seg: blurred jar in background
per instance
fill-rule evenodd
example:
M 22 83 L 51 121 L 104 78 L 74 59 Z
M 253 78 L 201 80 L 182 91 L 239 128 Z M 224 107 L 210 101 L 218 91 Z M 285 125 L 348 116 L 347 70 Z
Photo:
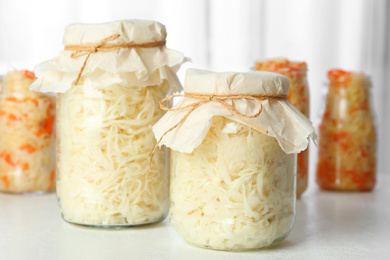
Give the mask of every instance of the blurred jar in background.
M 284 58 L 277 58 L 273 59 L 270 59 L 263 62 L 256 62 L 256 70 L 273 72 L 281 74 L 288 77 L 290 81 L 290 88 L 288 96 L 288 100 L 302 113 L 307 117 L 310 118 L 310 99 L 307 78 L 307 66 L 305 62 L 294 62 Z M 299 198 L 306 189 L 308 184 L 308 176 L 309 148 L 308 148 L 297 155 L 297 197 Z
M 319 129 L 319 152 L 317 168 L 317 182 L 320 187 L 324 189 L 354 191 L 368 191 L 374 188 L 376 180 L 376 154 L 377 148 L 376 129 L 371 104 L 370 81 L 368 77 L 362 73 L 356 73 L 335 69 L 328 72 L 329 84 L 325 109 Z
M 53 97 L 28 90 L 31 84 L 35 79 L 34 72 L 26 71 L 11 71 L 4 78 L 1 84 L 0 103 L 0 191 L 13 193 L 44 192 L 54 189 L 55 169 L 55 137 L 54 133 L 55 101 Z

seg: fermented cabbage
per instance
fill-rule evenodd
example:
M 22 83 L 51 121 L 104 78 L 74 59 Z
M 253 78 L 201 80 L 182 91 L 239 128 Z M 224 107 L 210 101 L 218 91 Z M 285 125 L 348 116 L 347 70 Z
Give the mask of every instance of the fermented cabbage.
M 58 103 L 58 126 L 59 152 L 57 193 L 61 211 L 65 220 L 78 224 L 106 226 L 136 225 L 158 221 L 164 218 L 168 207 L 168 172 L 166 160 L 167 151 L 163 149 L 156 151 L 152 165 L 152 172 L 148 174 L 149 155 L 156 143 L 152 130 L 152 125 L 160 119 L 163 113 L 158 107 L 159 100 L 165 97 L 169 89 L 169 84 L 165 82 L 160 86 L 138 87 L 127 87 L 119 85 L 112 85 L 101 89 L 91 90 L 85 90 L 82 83 L 61 94 Z
M 310 106 L 309 101 L 310 101 L 308 85 L 306 77 L 307 66 L 305 62 L 299 62 L 289 61 L 288 59 L 281 58 L 271 59 L 262 62 L 256 62 L 256 69 L 262 71 L 266 71 L 278 73 L 288 77 L 290 81 L 290 87 L 288 95 L 288 100 L 302 113 L 309 118 L 310 116 Z M 297 198 L 306 190 L 308 182 L 308 176 L 309 148 L 308 148 L 298 154 L 297 159 Z
M 376 129 L 370 105 L 369 81 L 365 75 L 361 73 L 354 73 L 341 70 L 331 70 L 328 75 L 330 80 L 328 93 L 326 107 L 319 130 L 320 137 L 319 142 L 319 152 L 317 168 L 317 182 L 321 187 L 326 189 L 347 190 L 370 190 L 374 188 L 376 180 L 376 152 L 377 146 L 376 133 Z
M 34 73 L 29 71 L 11 71 L 5 77 L 2 83 L 2 92 L 0 96 L 0 191 L 19 193 L 45 191 L 54 189 L 55 169 L 54 115 L 55 109 L 54 98 L 49 96 L 33 92 L 28 90 L 30 84 L 34 81 L 35 77 Z
M 171 196 L 170 219 L 173 226 L 180 235 L 190 243 L 199 246 L 223 250 L 241 250 L 265 247 L 280 241 L 287 236 L 291 229 L 294 221 L 295 205 L 295 155 L 285 153 L 279 145 L 276 139 L 261 133 L 247 126 L 222 117 L 214 117 L 210 129 L 202 143 L 190 154 L 172 151 L 171 180 Z

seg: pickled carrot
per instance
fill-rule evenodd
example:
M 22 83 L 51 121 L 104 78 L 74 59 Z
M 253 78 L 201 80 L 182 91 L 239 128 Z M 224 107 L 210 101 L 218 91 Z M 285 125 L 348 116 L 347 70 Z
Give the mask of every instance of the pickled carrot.
M 335 141 L 339 141 L 339 140 L 344 138 L 348 136 L 348 133 L 346 132 L 341 132 L 333 135 L 333 140 Z
M 29 153 L 32 153 L 36 151 L 36 149 L 30 144 L 25 144 L 27 145 L 20 146 L 19 149 L 25 151 Z
M 50 175 L 50 184 L 48 190 L 51 190 L 54 186 L 55 174 L 55 170 L 53 170 Z
M 36 77 L 34 72 L 27 70 L 21 70 L 21 72 L 23 72 L 26 77 L 30 79 L 35 79 Z
M 22 119 L 20 117 L 16 117 L 15 115 L 11 113 L 10 115 L 9 113 L 8 119 L 10 120 L 19 121 Z
M 306 171 L 304 159 L 305 158 L 301 155 L 303 154 L 298 154 L 297 159 L 297 163 L 300 170 L 301 175 L 305 173 Z
M 341 148 L 345 151 L 348 151 L 349 147 L 350 146 L 346 143 L 340 143 Z
M 25 171 L 29 169 L 29 164 L 28 163 L 24 163 L 22 168 L 24 172 Z
M 18 103 L 23 102 L 15 97 L 11 97 L 13 96 L 5 98 L 6 101 L 17 102 Z
M 42 122 L 43 127 L 37 132 L 36 131 L 35 135 L 39 136 L 46 133 L 51 134 L 53 131 L 54 120 L 54 116 L 52 116 L 50 107 L 48 107 L 46 113 L 47 118 Z
M 51 109 L 55 109 L 55 104 L 52 102 L 50 102 L 49 107 Z
M 12 162 L 12 160 L 11 155 L 9 153 L 5 153 L 7 154 L 4 154 L 4 159 L 6 162 L 7 163 L 12 166 L 15 167 L 20 163 L 16 162 L 17 163 Z
M 31 98 L 26 98 L 26 102 L 27 101 L 33 102 L 37 107 L 39 104 L 39 103 L 37 99 Z
M 7 176 L 3 176 L 2 179 L 2 180 L 5 184 L 6 188 L 9 188 L 10 184 L 10 182 Z

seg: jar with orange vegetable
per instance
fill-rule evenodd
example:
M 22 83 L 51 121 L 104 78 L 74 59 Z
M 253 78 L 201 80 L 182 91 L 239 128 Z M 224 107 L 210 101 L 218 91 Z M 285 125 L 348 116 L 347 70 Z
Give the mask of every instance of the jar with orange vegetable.
M 52 190 L 55 185 L 55 148 L 54 123 L 55 103 L 53 97 L 30 91 L 29 87 L 35 79 L 34 73 L 30 71 L 25 70 L 23 71 L 11 71 L 4 77 L 1 83 L 0 104 L 0 191 L 14 193 L 45 192 Z
M 370 91 L 370 81 L 368 77 L 362 73 L 349 72 L 343 70 L 336 69 L 328 71 L 329 85 L 325 109 L 319 129 L 319 151 L 316 180 L 319 186 L 324 189 L 334 190 L 357 191 L 368 191 L 374 188 L 376 180 L 376 160 L 377 142 L 376 127 L 370 100 L 371 96 Z
M 263 71 L 267 71 L 281 74 L 288 77 L 290 81 L 290 88 L 288 96 L 288 100 L 302 113 L 309 118 L 310 116 L 310 104 L 309 89 L 307 79 L 307 64 L 304 62 L 296 62 L 283 58 L 277 58 L 273 59 L 269 59 L 263 62 L 256 62 L 256 70 Z M 298 154 L 297 159 L 297 198 L 306 190 L 308 183 L 308 176 L 309 148 L 308 148 Z

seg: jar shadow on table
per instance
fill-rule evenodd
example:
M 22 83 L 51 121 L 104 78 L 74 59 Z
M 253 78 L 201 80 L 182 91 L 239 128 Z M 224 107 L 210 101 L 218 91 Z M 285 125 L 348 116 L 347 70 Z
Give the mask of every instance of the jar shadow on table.
M 58 257 L 54 256 L 53 259 L 65 260 L 72 259 L 77 255 L 77 259 L 117 259 L 121 257 L 125 254 L 129 254 L 129 258 L 133 254 L 146 254 L 143 250 L 153 248 L 152 242 L 157 241 L 162 242 L 164 248 L 168 247 L 170 240 L 170 235 L 161 236 L 167 228 L 169 224 L 167 220 L 158 223 L 121 229 L 108 229 L 84 227 L 62 221 L 56 240 L 56 250 Z M 157 259 L 159 253 L 154 248 L 150 253 L 153 259 Z
M 88 225 L 80 224 L 69 222 L 63 219 L 62 217 L 62 221 L 67 224 L 76 228 L 80 228 L 86 230 L 94 230 L 98 231 L 102 230 L 107 231 L 128 231 L 132 229 L 137 230 L 159 229 L 162 228 L 169 226 L 169 225 L 165 218 L 157 222 L 134 225 L 133 226 L 129 225 L 125 225 L 121 226 L 115 225 L 112 226 L 108 225 L 107 226 L 103 225 Z

